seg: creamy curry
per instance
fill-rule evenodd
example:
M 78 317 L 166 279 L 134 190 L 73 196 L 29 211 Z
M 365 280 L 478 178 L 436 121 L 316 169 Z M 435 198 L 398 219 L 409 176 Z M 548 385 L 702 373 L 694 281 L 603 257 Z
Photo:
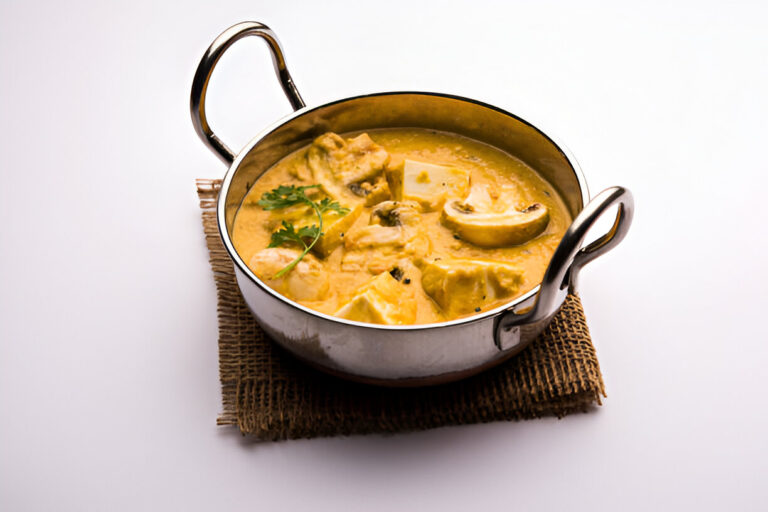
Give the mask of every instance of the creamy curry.
M 519 160 L 491 146 L 454 134 L 422 129 L 380 129 L 341 136 L 330 132 L 318 137 L 311 145 L 289 154 L 265 172 L 250 189 L 235 217 L 231 240 L 244 263 L 271 288 L 306 307 L 342 318 L 378 324 L 420 324 L 438 322 L 478 314 L 513 300 L 540 283 L 552 254 L 572 219 L 560 197 L 549 183 Z

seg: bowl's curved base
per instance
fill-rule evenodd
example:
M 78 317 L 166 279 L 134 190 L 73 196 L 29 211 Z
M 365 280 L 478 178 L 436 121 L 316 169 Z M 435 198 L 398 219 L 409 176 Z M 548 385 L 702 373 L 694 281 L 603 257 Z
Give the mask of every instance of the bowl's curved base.
M 476 367 L 432 376 L 391 379 L 376 378 L 345 372 L 325 366 L 296 354 L 289 350 L 290 354 L 309 366 L 323 373 L 342 379 L 361 384 L 383 387 L 396 388 L 409 388 L 433 386 L 451 383 L 471 377 L 490 369 L 509 360 L 525 348 L 527 344 L 503 354 L 499 357 Z M 280 347 L 285 350 L 285 346 Z

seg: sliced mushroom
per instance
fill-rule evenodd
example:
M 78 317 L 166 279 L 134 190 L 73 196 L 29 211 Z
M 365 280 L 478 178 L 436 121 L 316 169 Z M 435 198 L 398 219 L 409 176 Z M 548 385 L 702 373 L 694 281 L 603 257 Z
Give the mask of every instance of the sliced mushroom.
M 349 266 L 366 267 L 372 271 L 379 271 L 404 257 L 419 263 L 431 250 L 430 237 L 424 236 L 420 224 L 420 208 L 417 203 L 409 201 L 384 201 L 372 209 L 368 225 L 354 228 L 344 238 L 346 251 L 341 265 Z M 365 249 L 377 249 L 369 252 Z
M 372 209 L 369 221 L 369 225 L 361 227 L 352 231 L 345 238 L 345 247 L 350 250 L 389 245 L 402 247 L 419 233 L 418 225 L 420 217 L 418 204 L 410 201 L 383 201 Z
M 417 226 L 420 220 L 419 205 L 412 201 L 387 201 L 379 203 L 371 212 L 370 224 L 377 224 L 390 227 L 397 226 Z
M 487 187 L 474 189 L 465 201 L 450 201 L 443 206 L 442 220 L 445 225 L 456 233 L 461 239 L 482 247 L 498 247 L 522 244 L 536 237 L 544 231 L 549 221 L 549 211 L 542 203 L 534 203 L 521 210 L 502 204 L 503 210 L 498 208 L 500 201 L 493 201 Z

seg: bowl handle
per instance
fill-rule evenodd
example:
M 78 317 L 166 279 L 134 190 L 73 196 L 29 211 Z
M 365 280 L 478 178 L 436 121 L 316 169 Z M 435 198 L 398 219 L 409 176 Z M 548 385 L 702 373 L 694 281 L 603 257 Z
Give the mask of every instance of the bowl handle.
M 305 104 L 293 81 L 287 68 L 282 48 L 274 32 L 267 26 L 258 22 L 243 22 L 230 27 L 218 36 L 206 51 L 199 64 L 192 83 L 190 102 L 190 110 L 193 124 L 198 135 L 201 139 L 225 164 L 230 165 L 234 160 L 236 154 L 215 135 L 208 124 L 205 109 L 205 102 L 208 84 L 216 64 L 224 53 L 233 43 L 246 36 L 259 36 L 266 41 L 270 50 L 275 70 L 284 91 L 294 110 L 304 108 Z
M 523 313 L 518 313 L 513 310 L 507 311 L 496 320 L 494 341 L 499 350 L 504 350 L 512 344 L 504 342 L 506 338 L 517 337 L 514 328 L 523 324 L 532 324 L 546 319 L 556 311 L 568 293 L 575 291 L 578 274 L 582 267 L 596 258 L 614 248 L 626 235 L 632 222 L 634 203 L 631 192 L 623 187 L 611 187 L 601 192 L 581 211 L 565 233 L 554 254 L 546 271 L 535 303 L 531 309 Z M 583 248 L 581 247 L 588 232 L 597 220 L 612 206 L 619 204 L 617 215 L 613 225 L 607 233 Z

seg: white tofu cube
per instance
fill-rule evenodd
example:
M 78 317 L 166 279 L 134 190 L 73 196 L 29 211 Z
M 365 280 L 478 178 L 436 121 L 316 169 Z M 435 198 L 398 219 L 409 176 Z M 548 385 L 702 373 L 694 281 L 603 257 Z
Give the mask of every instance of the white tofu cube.
M 402 200 L 415 200 L 427 211 L 440 209 L 448 198 L 462 199 L 468 194 L 470 183 L 470 173 L 462 169 L 406 159 L 402 171 Z
M 397 281 L 390 273 L 385 271 L 374 278 L 358 290 L 356 295 L 345 305 L 336 312 L 334 316 L 363 322 L 394 325 L 403 324 L 410 324 L 414 322 L 416 315 L 416 305 L 412 297 L 411 288 Z

